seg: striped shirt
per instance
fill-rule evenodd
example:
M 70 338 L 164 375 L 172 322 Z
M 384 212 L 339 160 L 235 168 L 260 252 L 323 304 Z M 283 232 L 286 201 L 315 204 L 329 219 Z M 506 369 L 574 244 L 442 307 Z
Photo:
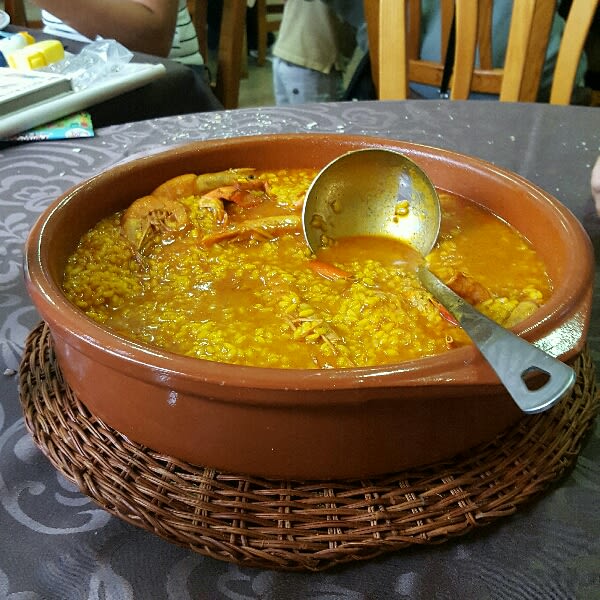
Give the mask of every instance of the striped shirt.
M 169 54 L 169 58 L 185 64 L 194 65 L 203 64 L 203 59 L 199 52 L 199 46 L 196 32 L 187 5 L 187 0 L 179 0 L 179 5 L 176 26 L 171 49 Z M 44 26 L 44 32 L 61 37 L 79 40 L 80 41 L 92 41 L 68 25 L 48 12 L 44 10 L 42 12 L 42 19 Z

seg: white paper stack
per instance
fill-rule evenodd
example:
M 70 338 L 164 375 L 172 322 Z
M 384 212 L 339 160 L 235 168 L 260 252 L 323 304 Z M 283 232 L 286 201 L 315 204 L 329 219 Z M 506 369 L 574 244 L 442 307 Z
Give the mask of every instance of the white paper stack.
M 0 117 L 8 114 L 73 92 L 71 81 L 64 76 L 36 71 L 21 71 L 5 67 L 0 69 Z
M 163 64 L 128 63 L 117 73 L 96 83 L 88 88 L 78 91 L 72 90 L 68 79 L 58 75 L 33 71 L 19 71 L 2 67 L 1 72 L 8 71 L 15 73 L 31 75 L 39 72 L 49 86 L 47 98 L 42 93 L 43 85 L 30 83 L 31 87 L 28 93 L 24 88 L 24 79 L 20 85 L 20 92 L 16 87 L 12 91 L 0 85 L 0 139 L 6 139 L 19 133 L 85 109 L 98 103 L 144 85 L 164 75 L 166 70 Z M 5 94 L 7 106 L 16 106 L 16 110 L 7 113 L 1 108 Z M 62 84 L 54 83 L 50 86 L 48 77 L 63 80 Z M 64 89 L 64 79 L 69 84 L 69 89 Z M 13 101 L 18 104 L 7 104 Z

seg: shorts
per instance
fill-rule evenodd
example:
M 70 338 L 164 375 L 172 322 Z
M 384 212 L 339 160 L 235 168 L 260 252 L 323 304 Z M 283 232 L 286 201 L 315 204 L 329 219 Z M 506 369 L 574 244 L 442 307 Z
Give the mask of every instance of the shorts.
M 300 104 L 314 102 L 323 102 L 340 100 L 343 94 L 343 76 L 340 71 L 332 69 L 328 74 L 293 64 L 273 56 L 273 83 L 275 100 L 277 105 L 292 104 Z

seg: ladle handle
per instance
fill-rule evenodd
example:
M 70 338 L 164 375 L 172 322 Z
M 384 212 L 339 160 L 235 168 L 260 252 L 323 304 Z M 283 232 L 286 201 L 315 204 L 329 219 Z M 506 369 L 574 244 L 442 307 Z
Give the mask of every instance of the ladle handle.
M 499 325 L 475 309 L 448 287 L 424 266 L 419 266 L 418 274 L 422 284 L 456 319 L 493 369 L 515 402 L 523 412 L 531 414 L 542 412 L 552 406 L 570 391 L 575 382 L 575 374 L 572 368 Z M 527 386 L 527 377 L 536 374 L 540 375 L 536 388 Z

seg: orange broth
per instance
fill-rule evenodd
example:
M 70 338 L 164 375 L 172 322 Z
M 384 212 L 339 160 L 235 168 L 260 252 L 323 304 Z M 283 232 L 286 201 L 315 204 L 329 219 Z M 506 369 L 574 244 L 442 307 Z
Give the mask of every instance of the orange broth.
M 129 339 L 197 358 L 253 366 L 283 368 L 338 368 L 390 364 L 436 354 L 471 342 L 463 331 L 447 320 L 415 276 L 415 253 L 394 240 L 379 238 L 343 240 L 314 257 L 309 252 L 299 227 L 231 237 L 207 244 L 205 236 L 224 231 L 226 226 L 212 223 L 194 196 L 177 199 L 185 206 L 191 222 L 184 229 L 155 239 L 140 255 L 122 235 L 122 213 L 108 217 L 86 234 L 68 263 L 63 286 L 68 297 L 88 315 Z M 480 310 L 503 325 L 519 305 L 541 306 L 552 292 L 545 266 L 525 239 L 516 230 L 472 201 L 442 192 L 443 219 L 438 244 L 426 259 L 431 270 L 447 282 L 459 275 L 490 295 L 475 303 Z M 283 218 L 292 223 L 299 213 L 299 201 L 317 171 L 288 169 L 275 172 L 257 172 L 256 177 L 268 181 L 269 199 L 251 207 L 227 205 L 229 229 L 266 218 Z

